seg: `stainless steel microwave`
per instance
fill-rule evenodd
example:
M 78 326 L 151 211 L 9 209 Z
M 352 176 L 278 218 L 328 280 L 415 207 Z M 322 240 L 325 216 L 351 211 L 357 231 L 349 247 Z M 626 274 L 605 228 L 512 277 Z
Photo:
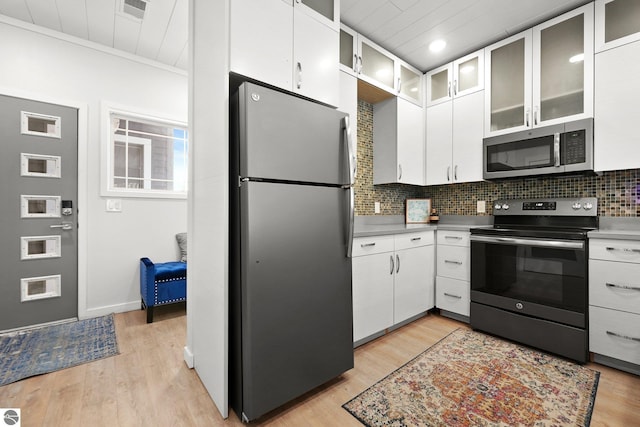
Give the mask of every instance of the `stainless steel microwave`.
M 483 178 L 488 180 L 515 177 L 521 177 L 551 174 L 582 173 L 593 173 L 593 119 L 583 119 L 562 124 L 547 126 L 483 139 Z

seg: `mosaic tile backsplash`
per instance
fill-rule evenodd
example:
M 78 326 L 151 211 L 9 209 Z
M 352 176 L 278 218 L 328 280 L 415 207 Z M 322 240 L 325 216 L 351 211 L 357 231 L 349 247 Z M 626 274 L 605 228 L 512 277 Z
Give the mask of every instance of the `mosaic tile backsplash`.
M 530 178 L 487 182 L 489 181 L 423 187 L 399 184 L 373 185 L 373 106 L 363 101 L 358 102 L 358 174 L 356 184 L 356 215 L 374 215 L 374 202 L 381 202 L 381 215 L 404 215 L 406 198 L 431 198 L 432 206 L 436 208 L 439 215 L 492 215 L 492 201 L 502 198 L 584 197 L 598 197 L 598 212 L 599 216 L 624 217 L 640 217 L 640 169 L 604 172 L 602 175 L 585 177 L 579 176 Z M 487 212 L 483 214 L 475 213 L 478 200 L 486 201 Z

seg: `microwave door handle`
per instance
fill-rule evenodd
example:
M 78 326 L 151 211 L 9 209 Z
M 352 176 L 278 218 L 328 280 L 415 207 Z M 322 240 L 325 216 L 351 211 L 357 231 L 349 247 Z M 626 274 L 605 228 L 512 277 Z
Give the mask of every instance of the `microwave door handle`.
M 560 167 L 560 133 L 555 133 L 554 136 L 554 166 L 556 167 Z

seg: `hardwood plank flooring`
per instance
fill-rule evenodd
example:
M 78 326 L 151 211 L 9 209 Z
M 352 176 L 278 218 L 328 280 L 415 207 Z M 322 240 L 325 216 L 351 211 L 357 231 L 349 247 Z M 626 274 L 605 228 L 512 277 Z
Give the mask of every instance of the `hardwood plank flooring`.
M 22 412 L 22 426 L 242 426 L 238 418 L 231 410 L 229 420 L 222 419 L 195 372 L 187 368 L 182 358 L 186 335 L 186 320 L 184 304 L 157 308 L 154 323 L 147 325 L 143 310 L 117 314 L 115 320 L 120 354 L 113 357 L 21 381 L 0 387 L 0 407 L 19 407 Z M 324 426 L 362 426 L 341 405 L 414 357 L 457 328 L 469 328 L 466 324 L 432 314 L 355 349 L 355 368 L 336 379 L 250 424 L 279 427 Z M 601 372 L 600 380 L 591 425 L 595 427 L 640 426 L 640 377 L 589 362 L 588 367 Z

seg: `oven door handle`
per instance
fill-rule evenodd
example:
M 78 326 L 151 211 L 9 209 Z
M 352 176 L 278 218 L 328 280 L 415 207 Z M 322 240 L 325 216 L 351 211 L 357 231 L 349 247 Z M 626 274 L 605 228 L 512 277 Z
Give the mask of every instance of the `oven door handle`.
M 473 242 L 504 244 L 552 248 L 569 249 L 584 249 L 584 241 L 562 240 L 540 239 L 505 237 L 497 237 L 477 235 L 472 235 L 469 239 Z

